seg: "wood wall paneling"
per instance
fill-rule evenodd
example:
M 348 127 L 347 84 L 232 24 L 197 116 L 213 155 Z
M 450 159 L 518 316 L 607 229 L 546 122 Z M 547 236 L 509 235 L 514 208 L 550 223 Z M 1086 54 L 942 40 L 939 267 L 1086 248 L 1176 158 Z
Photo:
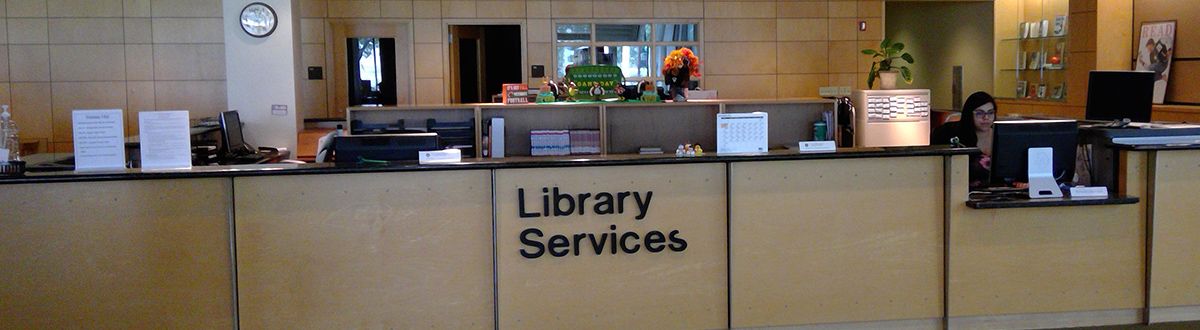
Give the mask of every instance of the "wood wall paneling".
M 1171 64 L 1171 68 L 1166 95 L 1166 101 L 1186 103 L 1193 105 L 1200 105 L 1200 59 L 1185 61 L 1175 61 Z M 1195 118 L 1191 121 L 1195 122 L 1200 118 Z
M 1156 105 L 1153 107 L 1152 120 L 1157 121 L 1170 121 L 1194 123 L 1200 122 L 1200 106 L 1166 105 Z
M 1168 0 L 1134 0 L 1133 7 L 1133 38 L 1130 43 L 1137 43 L 1140 39 L 1140 27 L 1142 22 L 1172 20 L 1177 21 L 1175 42 L 1176 48 L 1174 56 L 1178 58 L 1200 58 L 1200 35 L 1192 32 L 1200 29 L 1200 6 L 1188 1 Z

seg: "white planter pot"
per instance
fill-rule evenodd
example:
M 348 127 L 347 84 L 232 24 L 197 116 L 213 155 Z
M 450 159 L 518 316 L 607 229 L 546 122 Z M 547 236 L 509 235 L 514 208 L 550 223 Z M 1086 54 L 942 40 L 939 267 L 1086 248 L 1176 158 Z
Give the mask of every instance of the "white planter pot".
M 899 75 L 899 71 L 878 71 L 878 76 L 880 89 L 887 90 L 896 89 L 896 80 Z

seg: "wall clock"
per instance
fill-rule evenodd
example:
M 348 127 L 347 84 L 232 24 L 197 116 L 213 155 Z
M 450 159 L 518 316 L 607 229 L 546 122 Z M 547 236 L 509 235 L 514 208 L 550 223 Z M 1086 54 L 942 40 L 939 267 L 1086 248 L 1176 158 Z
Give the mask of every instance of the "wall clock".
M 259 2 L 249 3 L 241 12 L 240 19 L 240 24 L 245 33 L 253 37 L 260 38 L 264 38 L 272 34 L 276 29 L 278 22 L 276 12 L 267 4 Z

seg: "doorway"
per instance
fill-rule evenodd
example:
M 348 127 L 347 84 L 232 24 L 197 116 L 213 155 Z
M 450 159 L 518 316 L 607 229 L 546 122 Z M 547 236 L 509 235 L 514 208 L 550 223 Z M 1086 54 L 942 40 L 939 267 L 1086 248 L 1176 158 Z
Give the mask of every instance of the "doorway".
M 479 103 L 492 102 L 492 96 L 502 93 L 502 84 L 523 82 L 522 70 L 521 31 L 520 25 L 449 25 L 450 43 L 450 54 L 451 103 Z
M 397 105 L 395 38 L 358 37 L 356 38 L 347 38 L 347 48 L 348 94 L 348 106 L 371 105 Z
M 411 22 L 384 20 L 333 20 L 329 21 L 326 31 L 325 47 L 321 50 L 325 51 L 325 63 L 330 72 L 326 81 L 326 94 L 328 117 L 335 118 L 344 117 L 346 107 L 364 105 L 404 105 L 413 103 L 413 64 Z

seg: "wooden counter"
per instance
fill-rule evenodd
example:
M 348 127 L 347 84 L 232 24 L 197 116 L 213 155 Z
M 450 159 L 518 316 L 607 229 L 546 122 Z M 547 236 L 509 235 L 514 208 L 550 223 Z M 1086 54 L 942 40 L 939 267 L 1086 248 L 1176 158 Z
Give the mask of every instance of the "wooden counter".
M 1133 204 L 978 210 L 967 207 L 967 157 L 978 150 L 917 147 L 844 149 L 826 155 L 776 151 L 769 154 L 678 158 L 672 156 L 602 155 L 584 157 L 481 159 L 446 165 L 272 165 L 204 167 L 182 172 L 52 173 L 0 180 L 0 258 L 9 270 L 0 274 L 0 327 L 233 327 L 493 328 L 636 327 L 712 328 L 823 325 L 858 327 L 1054 327 L 1170 320 L 1200 320 L 1197 262 L 1195 168 L 1200 165 L 1199 150 L 1124 150 L 1122 195 L 1141 197 Z

